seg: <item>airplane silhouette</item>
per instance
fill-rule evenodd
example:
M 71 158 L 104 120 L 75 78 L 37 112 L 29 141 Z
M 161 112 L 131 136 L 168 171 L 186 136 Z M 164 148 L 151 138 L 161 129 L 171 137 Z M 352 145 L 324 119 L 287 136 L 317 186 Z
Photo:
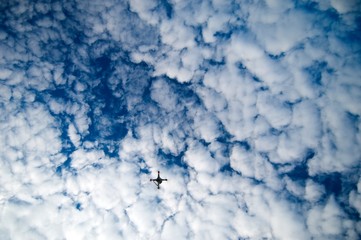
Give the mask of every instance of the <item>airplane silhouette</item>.
M 160 171 L 158 171 L 158 177 L 155 179 L 150 179 L 150 181 L 152 181 L 157 185 L 158 189 L 160 189 L 160 185 L 163 181 L 167 181 L 167 179 L 162 179 L 160 176 Z

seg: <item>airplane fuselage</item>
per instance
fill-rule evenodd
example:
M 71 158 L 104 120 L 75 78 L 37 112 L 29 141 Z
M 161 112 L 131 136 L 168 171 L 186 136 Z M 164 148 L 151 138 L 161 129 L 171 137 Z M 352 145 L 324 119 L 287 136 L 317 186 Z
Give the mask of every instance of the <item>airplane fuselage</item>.
M 160 177 L 160 173 L 158 170 L 158 177 L 155 179 L 150 179 L 150 181 L 152 181 L 157 185 L 158 189 L 160 188 L 160 184 L 164 181 L 167 181 L 167 179 L 163 179 Z

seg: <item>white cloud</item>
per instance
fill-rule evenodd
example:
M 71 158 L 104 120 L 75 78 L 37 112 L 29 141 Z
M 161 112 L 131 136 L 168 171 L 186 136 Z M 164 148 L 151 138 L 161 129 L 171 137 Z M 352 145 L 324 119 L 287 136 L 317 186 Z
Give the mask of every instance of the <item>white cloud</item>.
M 12 73 L 13 72 L 9 69 L 5 69 L 7 68 L 3 69 L 0 69 L 0 79 L 3 80 L 7 79 Z
M 174 216 L 174 220 L 173 218 L 169 220 L 164 223 L 164 227 L 161 236 L 162 239 L 170 239 L 168 238 L 176 239 L 180 239 L 178 240 L 189 238 L 191 235 L 189 229 L 189 224 L 186 218 L 186 216 L 183 212 L 179 212 Z
M 276 97 L 271 96 L 270 94 L 262 92 L 258 94 L 257 105 L 260 114 L 263 115 L 266 120 L 270 123 L 273 128 L 279 129 L 284 127 L 288 125 L 291 121 L 291 107 L 282 102 Z
M 321 135 L 321 127 L 322 125 L 320 117 L 320 111 L 315 104 L 310 101 L 305 100 L 295 105 L 293 108 L 292 124 L 296 129 L 293 131 L 299 132 L 300 136 L 301 144 L 311 148 L 317 147 L 319 143 L 318 141 Z
M 356 209 L 359 214 L 361 213 L 361 180 L 359 180 L 357 186 L 357 190 L 352 190 L 349 195 L 349 201 L 350 205 Z
M 243 175 L 247 177 L 252 177 L 254 176 L 254 172 L 255 170 L 253 164 L 253 159 L 254 157 L 252 153 L 241 147 L 237 145 L 232 149 L 232 153 L 230 157 L 231 161 L 230 163 L 232 168 L 242 173 L 242 175 Z
M 336 239 L 343 238 L 356 239 L 361 231 L 361 225 L 350 212 L 360 212 L 360 180 L 349 176 L 359 176 L 360 142 L 360 60 L 357 36 L 358 1 L 341 2 L 333 1 L 298 2 L 273 0 L 238 3 L 230 1 L 149 1 L 143 4 L 136 0 L 121 3 L 110 0 L 75 2 L 44 4 L 23 1 L 6 9 L 2 17 L 4 27 L 0 34 L 0 160 L 0 218 L 6 220 L 0 228 L 0 239 L 138 239 L 172 238 L 185 239 L 262 239 Z M 318 177 L 339 173 L 342 190 L 336 194 Z M 167 180 L 159 189 L 148 180 L 155 177 L 158 169 Z M 304 172 L 297 172 L 300 163 Z
M 285 184 L 288 191 L 293 195 L 300 198 L 305 196 L 305 192 L 306 190 L 302 185 L 301 183 L 296 181 L 292 181 L 289 177 L 285 177 L 284 180 L 286 184 Z
M 360 11 L 360 7 L 359 3 L 361 3 L 357 0 L 352 0 L 345 2 L 334 0 L 330 0 L 330 2 L 333 8 L 334 8 L 341 14 L 345 14 L 350 12 L 359 11 Z
M 227 46 L 226 53 L 227 51 L 227 58 L 230 64 L 236 63 L 240 61 L 251 73 L 259 78 L 263 81 L 270 86 L 271 90 L 275 93 L 279 93 L 280 84 L 284 84 L 289 79 L 289 74 L 282 65 L 273 60 L 268 57 L 263 49 L 259 45 L 255 43 L 254 39 L 246 35 L 240 35 L 232 37 L 231 44 Z
M 327 202 L 325 206 L 317 206 L 311 209 L 308 214 L 307 223 L 309 229 L 311 233 L 314 237 L 327 236 L 331 237 L 333 236 L 337 236 L 343 233 L 348 227 L 344 221 L 344 214 L 336 202 L 334 197 L 330 197 Z
M 273 161 L 282 163 L 296 161 L 301 161 L 304 154 L 306 150 L 302 143 L 300 142 L 301 137 L 298 132 L 299 131 L 294 131 L 290 130 L 287 134 L 282 133 L 279 137 L 279 144 L 277 148 L 277 153 L 279 157 L 280 158 L 274 159 L 273 160 Z
M 80 143 L 80 138 L 79 134 L 78 134 L 76 129 L 73 124 L 70 124 L 68 130 L 69 137 L 72 142 L 75 146 L 75 147 L 79 147 Z
M 171 111 L 178 108 L 178 101 L 177 96 L 174 90 L 167 84 L 165 80 L 161 79 L 156 81 L 152 84 L 152 90 L 151 95 L 152 99 L 156 101 L 159 105 L 167 111 Z
M 148 1 L 145 3 L 142 2 L 138 0 L 132 0 L 129 2 L 131 10 L 137 13 L 138 13 L 139 17 L 149 23 L 155 25 L 153 24 L 157 24 L 159 20 L 159 17 L 154 11 L 157 6 L 157 1 L 154 0 Z
M 341 107 L 337 108 L 334 106 L 326 106 L 324 109 L 324 128 L 327 132 L 322 136 L 322 146 L 321 150 L 323 154 L 320 159 L 312 159 L 309 165 L 312 173 L 320 171 L 330 171 L 334 170 L 341 171 L 347 171 L 349 167 L 355 165 L 359 158 L 361 153 L 358 147 L 356 147 L 358 139 L 356 136 L 357 128 L 351 118 Z M 337 161 L 333 160 L 337 158 Z
M 268 152 L 273 150 L 277 147 L 278 143 L 278 137 L 270 134 L 266 134 L 261 136 L 260 136 L 255 139 L 255 149 L 257 149 L 257 151 L 264 152 Z
M 174 50 L 181 50 L 185 48 L 191 48 L 195 45 L 193 29 L 187 26 L 182 23 L 182 20 L 176 19 L 172 20 L 163 22 L 160 27 L 160 32 L 162 39 L 163 44 L 171 45 Z
M 257 20 L 250 19 L 252 20 L 248 23 L 257 36 L 257 40 L 264 46 L 266 51 L 272 54 L 277 55 L 290 50 L 299 44 L 303 42 L 305 38 L 309 37 L 313 37 L 320 32 L 312 26 L 313 15 L 309 15 L 304 11 L 290 10 L 287 12 L 283 12 L 283 14 L 279 16 L 279 12 L 274 12 L 270 15 L 268 10 L 264 12 L 266 21 L 262 22 L 258 22 L 258 18 Z M 287 6 L 287 4 L 282 3 L 283 6 Z
M 195 171 L 200 172 L 206 172 L 211 173 L 215 172 L 219 170 L 221 166 L 219 162 L 217 162 L 217 160 L 213 158 L 208 150 L 204 145 L 199 142 L 195 141 L 189 142 L 189 146 L 185 154 L 184 160 L 186 161 L 189 166 L 195 169 Z
M 196 111 L 193 115 L 191 110 L 190 113 L 194 118 L 194 124 L 195 132 L 199 134 L 199 138 L 204 140 L 208 142 L 213 142 L 217 137 L 221 135 L 221 132 L 219 128 L 219 124 L 220 124 L 216 118 L 210 114 L 205 113 L 207 112 L 200 111 L 199 113 L 196 109 Z
M 321 199 L 321 197 L 325 194 L 325 190 L 323 186 L 309 179 L 309 180 L 306 181 L 305 192 L 305 199 L 311 202 L 316 202 Z

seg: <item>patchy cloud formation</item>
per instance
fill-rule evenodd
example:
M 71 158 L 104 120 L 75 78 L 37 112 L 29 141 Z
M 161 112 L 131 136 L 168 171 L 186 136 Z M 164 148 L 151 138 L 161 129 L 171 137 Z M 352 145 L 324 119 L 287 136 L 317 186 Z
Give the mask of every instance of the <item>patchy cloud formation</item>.
M 90 2 L 69 0 L 64 2 L 15 1 L 0 4 L 0 231 L 0 239 L 360 239 L 361 235 L 361 132 L 361 55 L 360 32 L 361 2 L 357 0 L 347 1 L 291 1 L 269 0 L 241 1 L 123 1 L 103 0 Z M 158 169 L 168 180 L 158 191 L 149 180 L 155 176 Z

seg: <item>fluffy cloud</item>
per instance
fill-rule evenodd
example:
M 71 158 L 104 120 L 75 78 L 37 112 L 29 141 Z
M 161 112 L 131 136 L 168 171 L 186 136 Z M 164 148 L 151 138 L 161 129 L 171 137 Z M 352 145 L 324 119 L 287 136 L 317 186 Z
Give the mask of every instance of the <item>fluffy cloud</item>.
M 1 5 L 0 56 L 0 177 L 1 239 L 151 239 L 156 238 L 189 239 L 311 239 L 358 239 L 360 235 L 360 140 L 360 47 L 358 21 L 360 14 L 359 1 L 314 1 L 302 2 L 269 0 L 238 3 L 234 1 L 136 1 L 120 2 L 105 0 L 88 3 L 77 1 L 38 3 L 22 1 Z M 156 177 L 158 169 L 167 180 L 159 190 L 148 179 Z

